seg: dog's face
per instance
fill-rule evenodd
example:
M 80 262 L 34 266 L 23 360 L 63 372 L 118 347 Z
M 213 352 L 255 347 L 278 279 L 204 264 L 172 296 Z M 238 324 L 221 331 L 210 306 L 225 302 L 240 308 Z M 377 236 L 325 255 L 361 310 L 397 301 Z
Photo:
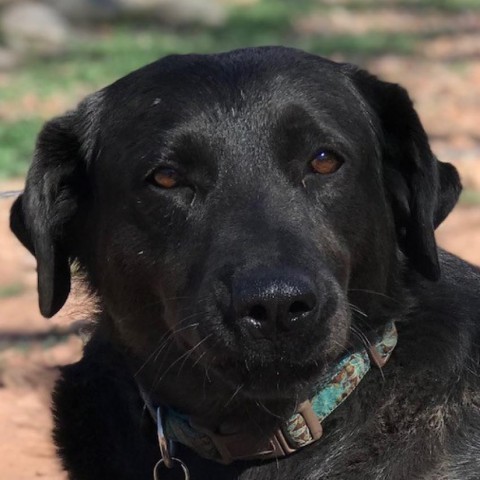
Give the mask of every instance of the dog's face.
M 458 194 L 458 177 L 448 165 L 438 163 L 429 150 L 425 134 L 405 92 L 346 65 L 340 65 L 298 51 L 276 48 L 239 51 L 215 56 L 170 57 L 139 70 L 87 99 L 78 110 L 47 125 L 41 135 L 24 196 L 13 209 L 12 229 L 35 254 L 39 265 L 39 286 L 42 314 L 51 315 L 63 305 L 69 289 L 68 259 L 78 259 L 107 313 L 113 318 L 123 342 L 142 360 L 156 362 L 174 343 L 178 360 L 208 366 L 225 384 L 240 385 L 251 395 L 285 394 L 316 377 L 352 343 L 352 327 L 362 316 L 363 327 L 376 328 L 384 320 L 378 296 L 395 296 L 400 266 L 406 256 L 409 265 L 432 279 L 439 274 L 433 230 L 453 206 Z

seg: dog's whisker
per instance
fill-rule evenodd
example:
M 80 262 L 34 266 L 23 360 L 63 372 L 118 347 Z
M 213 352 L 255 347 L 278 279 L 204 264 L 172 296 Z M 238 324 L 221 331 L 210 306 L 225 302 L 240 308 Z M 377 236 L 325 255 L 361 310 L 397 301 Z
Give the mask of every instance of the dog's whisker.
M 353 325 L 351 325 L 351 329 L 353 334 L 362 342 L 367 349 L 368 350 L 373 347 L 370 341 L 366 335 L 357 327 Z M 385 377 L 384 375 L 383 368 L 381 365 L 377 365 L 380 372 L 382 379 L 382 381 L 385 381 Z
M 153 361 L 155 363 L 157 362 L 160 356 L 165 350 L 166 348 L 166 353 L 167 355 L 171 348 L 175 343 L 176 337 L 175 339 L 175 334 L 171 334 L 168 338 L 165 339 L 163 343 L 158 349 Z M 175 333 L 179 333 L 181 330 L 185 330 L 188 328 L 194 328 L 199 324 L 197 323 L 196 323 L 182 329 Z M 163 361 L 162 364 L 163 366 Z
M 341 343 L 334 339 L 331 339 L 332 343 L 340 347 L 340 355 L 346 353 L 351 353 L 351 349 L 346 345 L 341 344 Z M 324 364 L 326 364 L 328 361 L 329 360 L 328 355 L 324 355 L 322 359 Z M 318 367 L 319 364 L 318 361 L 316 361 L 314 362 L 317 367 Z
M 280 478 L 280 468 L 279 461 L 278 457 L 275 457 L 276 466 L 277 474 L 277 479 Z
M 171 363 L 167 369 L 162 373 L 162 375 L 156 383 L 157 386 L 163 380 L 170 370 L 182 360 L 185 356 L 189 356 L 212 336 L 214 334 L 209 334 L 201 340 L 194 346 L 184 353 Z
M 224 404 L 223 408 L 226 408 L 234 399 L 244 386 L 243 382 L 242 384 L 239 385 L 234 392 L 230 397 L 226 403 Z
M 206 378 L 207 378 L 210 384 L 212 381 L 209 375 L 210 365 L 208 365 L 205 371 Z M 214 356 L 212 360 L 212 363 L 214 363 L 216 359 L 216 356 Z
M 216 360 L 216 356 L 214 355 L 207 364 L 208 365 L 202 365 L 204 374 L 202 383 L 203 397 L 205 400 L 206 398 L 206 382 L 212 383 L 211 379 L 209 376 L 209 370 L 211 366 L 211 364 L 214 364 Z M 208 353 L 205 350 L 197 359 L 194 363 L 192 367 L 192 368 L 200 362 L 203 357 Z M 218 342 L 218 340 L 216 340 L 211 348 L 213 351 Z
M 155 349 L 156 354 L 155 355 L 154 362 L 156 362 L 159 356 L 167 345 L 168 343 L 172 344 L 175 335 L 180 332 L 188 328 L 192 328 L 196 327 L 200 324 L 198 322 L 181 329 L 172 330 L 166 331 L 166 335 L 161 336 L 163 337 L 159 340 L 161 341 L 165 338 L 164 342 Z M 176 326 L 178 326 L 193 318 L 197 316 L 204 316 L 209 312 L 198 312 L 188 316 L 179 321 Z M 169 336 L 166 339 L 165 336 Z
M 270 410 L 259 400 L 256 401 L 256 402 L 258 406 L 259 406 L 264 410 L 270 415 L 276 418 L 281 419 L 282 419 L 282 417 L 276 414 Z
M 206 354 L 207 353 L 206 351 L 202 353 L 193 364 L 192 367 L 193 368 L 201 361 Z
M 468 372 L 476 377 L 480 378 L 480 373 L 475 371 L 472 367 L 467 364 L 466 363 L 465 368 Z
M 135 372 L 134 377 L 138 376 L 138 375 L 153 358 L 158 359 L 158 356 L 161 352 L 165 343 L 169 341 L 177 334 L 188 329 L 197 327 L 200 323 L 193 323 L 195 324 L 188 325 L 182 328 L 172 331 L 170 331 L 163 335 L 159 341 L 162 342 L 157 348 L 155 348 L 138 370 Z M 169 337 L 162 341 L 167 335 Z
M 372 345 L 370 341 L 366 335 L 356 326 L 354 325 L 350 325 L 350 328 L 352 332 L 364 345 L 368 350 Z
M 206 389 L 206 384 L 207 380 L 210 384 L 211 383 L 210 376 L 209 378 L 208 372 L 210 367 L 207 365 L 204 370 L 204 375 L 202 384 L 203 396 L 205 400 L 207 398 Z M 212 361 L 214 361 L 216 357 L 213 357 Z
M 185 330 L 192 328 L 196 328 L 199 324 L 198 322 L 182 328 L 174 330 L 169 330 L 161 337 L 160 342 L 162 342 L 152 353 L 147 360 L 142 366 L 141 369 L 144 368 L 149 361 L 156 363 L 161 353 L 167 348 L 165 353 L 168 354 L 172 345 L 174 344 L 175 336 L 179 333 Z M 186 322 L 185 321 L 194 317 L 194 315 L 185 318 L 178 322 L 178 326 L 179 325 Z M 203 312 L 200 312 L 199 315 L 203 315 Z M 138 375 L 139 371 L 134 375 Z
M 178 378 L 187 361 L 191 356 L 194 350 L 195 349 L 192 349 L 188 352 L 190 353 L 186 356 L 185 357 L 180 366 L 177 373 L 177 378 Z M 206 353 L 205 351 L 204 353 Z
M 170 342 L 168 349 L 167 349 L 165 357 L 161 363 L 158 368 L 158 374 L 153 384 L 153 388 L 160 384 L 167 372 L 175 365 L 180 361 L 185 358 L 189 357 L 191 353 L 191 349 L 188 350 L 181 355 L 172 362 L 168 368 L 164 372 L 163 368 L 165 361 L 172 346 L 174 342 Z
M 352 289 L 348 289 L 349 292 L 357 292 L 370 294 L 384 297 L 395 302 L 399 303 L 401 302 L 397 299 L 384 293 L 372 290 L 366 289 L 350 288 Z
M 163 299 L 163 301 L 167 301 L 183 299 L 190 299 L 195 298 L 195 295 L 192 295 L 188 296 L 181 296 L 167 297 Z
M 364 327 L 368 332 L 371 328 L 371 326 L 370 322 L 368 322 L 366 317 L 360 315 L 355 312 L 352 311 L 352 319 L 354 320 L 354 324 L 360 326 Z
M 352 303 L 349 302 L 348 304 L 353 311 L 367 318 L 368 318 L 368 314 L 367 314 L 364 312 L 358 307 Z
M 480 378 L 480 372 L 476 371 L 475 370 L 474 368 L 479 366 L 479 358 L 475 359 L 472 355 L 466 355 L 466 361 L 464 367 L 468 372 L 475 376 Z
M 194 323 L 181 328 L 178 328 L 174 330 L 168 330 L 161 336 L 159 340 L 159 344 L 154 350 L 150 356 L 148 360 L 154 355 L 156 355 L 155 358 L 156 360 L 158 357 L 159 350 L 161 350 L 166 343 L 170 341 L 172 337 L 181 332 L 188 329 L 198 325 L 198 323 Z M 187 318 L 182 320 L 183 321 L 178 322 L 178 326 L 182 324 L 191 317 Z

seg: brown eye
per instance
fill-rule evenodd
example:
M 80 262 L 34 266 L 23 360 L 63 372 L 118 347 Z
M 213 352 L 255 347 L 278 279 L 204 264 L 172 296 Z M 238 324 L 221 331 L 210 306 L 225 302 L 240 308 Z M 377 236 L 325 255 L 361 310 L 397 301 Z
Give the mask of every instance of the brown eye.
M 178 185 L 180 180 L 180 176 L 177 171 L 171 168 L 165 167 L 167 168 L 160 168 L 156 170 L 152 175 L 152 182 L 156 185 L 163 188 L 168 189 L 174 188 Z
M 321 151 L 316 154 L 315 158 L 311 161 L 311 166 L 314 172 L 321 174 L 330 174 L 335 172 L 342 166 L 343 162 L 338 156 L 331 152 L 325 151 Z

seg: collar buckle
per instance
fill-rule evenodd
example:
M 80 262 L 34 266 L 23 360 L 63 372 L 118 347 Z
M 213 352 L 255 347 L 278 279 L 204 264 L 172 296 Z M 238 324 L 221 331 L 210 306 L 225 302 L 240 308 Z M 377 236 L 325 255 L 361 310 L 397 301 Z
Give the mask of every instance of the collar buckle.
M 306 400 L 300 404 L 297 411 L 282 427 L 283 436 L 287 444 L 284 448 L 287 455 L 305 446 L 318 440 L 322 437 L 323 433 L 322 425 L 318 416 L 315 412 L 310 401 Z
M 394 322 L 392 321 L 387 324 L 387 325 L 383 334 L 383 337 L 381 341 L 373 345 L 372 344 L 368 350 L 368 353 L 371 361 L 379 368 L 383 368 L 388 361 L 397 343 L 398 333 Z
M 368 352 L 370 359 L 375 365 L 375 366 L 380 369 L 384 367 L 387 362 L 389 358 L 389 354 L 382 354 L 378 352 L 377 347 L 374 345 L 369 348 Z
M 229 464 L 237 460 L 265 460 L 287 456 L 301 448 L 321 438 L 323 431 L 322 426 L 312 407 L 311 402 L 307 400 L 301 403 L 297 411 L 282 428 L 277 429 L 271 437 L 260 441 L 249 433 L 240 433 L 228 435 L 217 434 L 196 424 L 191 426 L 200 431 L 208 437 L 214 445 L 220 456 L 219 463 Z

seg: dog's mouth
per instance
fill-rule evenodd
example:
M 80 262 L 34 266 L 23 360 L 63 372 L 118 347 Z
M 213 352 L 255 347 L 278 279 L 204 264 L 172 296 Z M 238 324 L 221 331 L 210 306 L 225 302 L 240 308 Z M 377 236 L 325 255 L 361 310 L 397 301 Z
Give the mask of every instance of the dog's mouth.
M 260 342 L 252 346 L 235 349 L 227 345 L 212 333 L 201 335 L 187 334 L 178 339 L 183 358 L 188 357 L 194 366 L 202 369 L 207 379 L 220 381 L 236 391 L 241 391 L 244 396 L 255 398 L 290 398 L 315 383 L 325 372 L 330 364 L 345 351 L 338 339 L 332 343 L 326 334 L 322 340 L 317 339 L 323 335 L 315 335 L 306 342 L 301 338 L 288 338 L 282 342 L 275 343 L 268 341 Z

